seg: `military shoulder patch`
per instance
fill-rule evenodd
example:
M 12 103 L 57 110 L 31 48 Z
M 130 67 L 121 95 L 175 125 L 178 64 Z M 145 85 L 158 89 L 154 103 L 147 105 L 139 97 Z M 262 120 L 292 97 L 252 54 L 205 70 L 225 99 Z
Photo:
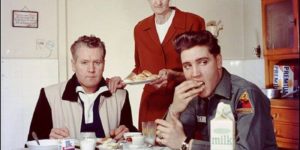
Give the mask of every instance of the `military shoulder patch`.
M 239 113 L 253 113 L 253 110 L 250 98 L 249 99 L 249 95 L 247 91 L 244 91 L 239 98 L 239 99 L 236 111 Z

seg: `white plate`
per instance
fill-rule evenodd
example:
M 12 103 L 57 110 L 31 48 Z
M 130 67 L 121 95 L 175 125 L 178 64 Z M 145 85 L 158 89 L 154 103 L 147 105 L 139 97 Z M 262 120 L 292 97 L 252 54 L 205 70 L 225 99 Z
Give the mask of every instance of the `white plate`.
M 26 143 L 29 149 L 32 150 L 57 150 L 59 145 L 59 140 L 53 139 L 41 139 L 43 140 L 39 140 L 40 144 L 39 146 L 35 140 L 31 141 L 29 141 Z
M 123 134 L 124 139 L 127 139 L 129 137 L 136 136 L 140 136 L 143 134 L 140 132 L 127 132 Z
M 123 82 L 127 84 L 133 85 L 138 84 L 143 84 L 150 83 L 150 82 L 155 80 L 158 78 L 153 78 L 155 79 L 150 79 L 135 81 L 127 79 L 124 79 Z
M 80 147 L 80 140 L 79 139 L 75 139 L 75 143 L 74 141 L 76 147 Z M 99 144 L 99 142 L 103 139 L 101 138 L 95 138 L 96 140 L 96 145 Z M 96 146 L 96 147 L 97 147 L 98 146 Z
M 123 144 L 123 150 L 146 150 L 150 149 L 149 146 L 148 148 L 146 144 L 140 145 L 136 145 L 128 143 L 124 143 L 126 144 Z
M 99 145 L 95 147 L 101 150 L 122 150 L 120 149 L 112 149 L 107 147 L 103 145 Z

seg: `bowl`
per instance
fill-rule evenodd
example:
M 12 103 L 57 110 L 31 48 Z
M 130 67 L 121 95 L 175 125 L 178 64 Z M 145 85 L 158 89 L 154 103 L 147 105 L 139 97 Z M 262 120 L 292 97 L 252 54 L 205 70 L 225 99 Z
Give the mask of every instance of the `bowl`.
M 279 89 L 269 88 L 271 89 L 265 89 L 265 95 L 270 99 L 274 99 L 282 97 L 281 96 L 281 90 Z
M 39 140 L 40 144 L 39 146 L 35 140 L 29 141 L 26 143 L 27 147 L 31 150 L 57 150 L 59 146 L 59 144 L 60 144 L 58 140 L 54 139 L 41 139 L 43 140 Z

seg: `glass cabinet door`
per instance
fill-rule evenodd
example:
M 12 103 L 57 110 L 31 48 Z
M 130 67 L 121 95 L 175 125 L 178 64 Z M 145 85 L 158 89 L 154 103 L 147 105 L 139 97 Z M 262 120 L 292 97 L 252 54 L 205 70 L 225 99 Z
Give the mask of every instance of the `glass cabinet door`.
M 271 4 L 266 6 L 267 20 L 267 49 L 289 48 L 293 48 L 294 39 L 294 21 L 292 0 L 287 0 L 280 2 Z

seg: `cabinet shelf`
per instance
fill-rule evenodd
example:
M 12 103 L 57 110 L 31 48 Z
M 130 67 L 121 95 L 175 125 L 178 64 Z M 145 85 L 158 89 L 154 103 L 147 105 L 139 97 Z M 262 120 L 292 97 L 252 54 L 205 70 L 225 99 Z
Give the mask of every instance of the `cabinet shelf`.
M 297 53 L 282 54 L 278 55 L 280 54 L 265 55 L 264 55 L 266 59 L 266 60 L 270 61 L 279 60 L 283 60 L 294 59 L 298 59 L 300 58 L 299 53 L 299 52 Z
M 269 100 L 271 101 L 272 108 L 285 108 L 299 110 L 299 98 L 289 98 L 285 99 L 273 99 Z

